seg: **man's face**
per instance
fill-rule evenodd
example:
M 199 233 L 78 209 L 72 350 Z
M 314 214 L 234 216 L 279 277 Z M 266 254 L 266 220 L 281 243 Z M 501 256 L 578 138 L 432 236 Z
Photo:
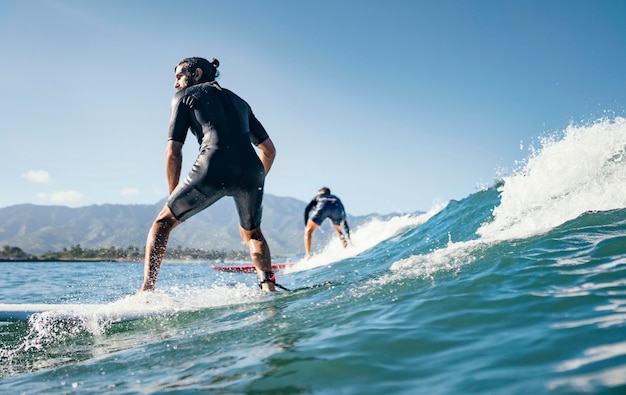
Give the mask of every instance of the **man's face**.
M 176 67 L 175 72 L 175 83 L 174 87 L 179 91 L 193 85 L 193 79 L 191 78 L 191 74 L 186 68 L 186 64 L 181 64 Z

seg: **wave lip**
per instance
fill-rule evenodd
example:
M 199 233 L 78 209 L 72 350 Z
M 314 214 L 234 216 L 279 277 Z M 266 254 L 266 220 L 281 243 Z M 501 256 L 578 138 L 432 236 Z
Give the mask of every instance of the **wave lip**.
M 626 119 L 617 117 L 613 120 L 604 119 L 589 126 L 569 126 L 562 137 L 557 134 L 540 140 L 541 148 L 531 148 L 531 157 L 513 175 L 503 178 L 503 185 L 499 188 L 500 203 L 493 211 L 493 218 L 478 229 L 477 233 L 487 239 L 505 239 L 522 238 L 542 233 L 577 217 L 586 212 L 612 210 L 626 207 Z

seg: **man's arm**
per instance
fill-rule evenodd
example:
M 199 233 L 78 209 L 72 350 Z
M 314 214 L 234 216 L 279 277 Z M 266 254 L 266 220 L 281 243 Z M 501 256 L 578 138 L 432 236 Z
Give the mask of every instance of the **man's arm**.
M 272 165 L 276 155 L 276 149 L 270 137 L 267 138 L 256 147 L 259 149 L 259 156 L 265 170 L 266 176 L 269 171 Z
M 166 165 L 166 174 L 168 185 L 169 190 L 169 194 L 171 194 L 179 183 L 182 165 L 182 151 L 183 143 L 172 140 L 169 140 L 166 149 L 165 157 Z

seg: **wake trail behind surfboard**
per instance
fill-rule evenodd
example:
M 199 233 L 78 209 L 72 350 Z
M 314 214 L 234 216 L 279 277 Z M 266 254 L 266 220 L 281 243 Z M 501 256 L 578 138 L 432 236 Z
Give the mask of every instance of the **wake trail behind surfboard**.
M 252 301 L 257 301 L 262 292 L 255 287 L 240 283 L 230 285 L 216 285 L 210 288 L 190 288 L 180 289 L 176 287 L 126 296 L 118 300 L 109 303 L 53 304 L 31 303 L 27 304 L 0 304 L 0 321 L 26 321 L 44 315 L 49 320 L 77 320 L 96 323 L 100 326 L 105 324 L 147 318 L 159 317 L 181 313 L 207 309 Z
M 41 350 L 45 353 L 51 350 L 56 350 L 70 339 L 82 339 L 86 335 L 96 336 L 105 345 L 110 336 L 129 331 L 134 333 L 125 338 L 142 342 L 164 333 L 162 327 L 177 329 L 176 323 L 199 319 L 208 315 L 219 314 L 217 308 L 241 304 L 256 304 L 264 300 L 271 300 L 272 295 L 262 291 L 255 285 L 237 283 L 229 285 L 216 285 L 210 288 L 162 288 L 152 292 L 130 295 L 109 303 L 57 304 L 30 303 L 26 304 L 0 304 L 0 325 L 3 329 L 3 339 L 11 339 L 0 347 L 0 376 L 13 369 L 12 364 L 24 365 L 24 355 L 29 358 Z

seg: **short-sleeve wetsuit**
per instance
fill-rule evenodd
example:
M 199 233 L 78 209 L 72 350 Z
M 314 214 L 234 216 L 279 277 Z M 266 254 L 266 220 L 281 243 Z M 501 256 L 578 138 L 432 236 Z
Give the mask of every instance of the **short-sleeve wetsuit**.
M 334 195 L 330 194 L 321 194 L 312 199 L 305 209 L 304 216 L 305 226 L 309 219 L 319 226 L 320 226 L 325 219 L 328 218 L 332 221 L 334 225 L 338 225 L 342 227 L 345 233 L 349 236 L 349 228 L 346 219 L 346 215 L 344 207 L 340 199 Z
M 185 180 L 179 184 L 170 196 L 167 203 L 174 216 L 181 221 L 185 220 L 211 205 L 224 196 L 233 196 L 239 216 L 241 227 L 249 231 L 261 225 L 262 203 L 265 174 L 263 165 L 252 145 L 261 144 L 269 137 L 261 123 L 257 120 L 248 104 L 241 98 L 229 90 L 221 88 L 216 82 L 208 82 L 191 86 L 176 93 L 172 101 L 169 134 L 169 139 L 183 144 L 190 129 L 200 145 L 198 156 Z

